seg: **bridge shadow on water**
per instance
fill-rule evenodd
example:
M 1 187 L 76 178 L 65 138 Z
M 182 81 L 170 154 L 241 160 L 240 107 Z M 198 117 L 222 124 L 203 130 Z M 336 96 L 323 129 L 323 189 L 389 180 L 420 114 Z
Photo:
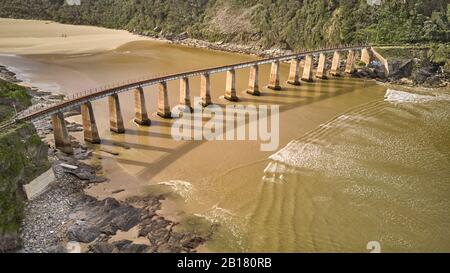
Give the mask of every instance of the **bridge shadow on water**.
M 137 136 L 144 136 L 160 138 L 172 139 L 172 136 L 169 134 L 162 133 L 158 132 L 152 132 L 147 130 L 143 130 L 128 128 L 125 129 L 125 134 Z M 150 126 L 157 126 L 156 124 L 154 125 L 153 124 Z M 145 128 L 144 126 L 143 128 Z
M 170 149 L 157 146 L 150 145 L 146 145 L 121 141 L 120 142 L 107 139 L 102 139 L 101 141 L 101 145 L 106 146 L 117 147 L 121 147 L 127 149 L 132 148 L 141 150 L 145 150 L 162 152 L 169 153 L 173 151 L 173 149 Z M 127 130 L 126 133 L 129 133 L 129 130 Z
M 280 105 L 280 113 L 288 111 L 298 107 L 307 105 L 335 97 L 350 93 L 355 91 L 355 85 L 339 85 L 334 83 L 329 85 L 332 91 L 326 91 L 314 90 L 314 88 L 303 89 L 296 87 L 290 87 L 279 91 L 275 91 L 265 88 L 261 88 L 262 95 L 259 97 L 249 95 L 241 96 L 240 103 L 271 104 Z M 152 151 L 164 152 L 164 155 L 162 155 L 152 162 L 148 162 L 119 158 L 113 158 L 119 163 L 145 167 L 137 175 L 138 178 L 146 181 L 150 180 L 174 162 L 184 155 L 198 147 L 207 141 L 184 141 L 186 142 L 173 149 L 162 148 L 150 145 L 146 145 L 129 143 L 123 143 L 131 148 L 142 149 Z M 126 128 L 126 134 L 141 136 L 158 137 L 168 139 L 173 138 L 170 134 L 151 132 L 147 130 L 131 129 Z M 158 126 L 168 128 L 172 127 L 172 121 L 162 120 L 153 120 L 153 127 Z M 287 102 L 282 102 L 264 99 L 265 97 L 278 98 L 289 98 L 294 100 Z M 307 96 L 291 94 L 290 93 L 295 92 L 310 94 L 319 94 L 314 96 L 309 95 Z M 114 145 L 113 141 L 102 141 L 102 145 Z M 326 88 L 328 84 L 320 84 L 321 86 L 316 88 Z M 227 104 L 216 104 L 223 108 Z M 202 130 L 202 128 L 191 128 L 194 130 Z M 306 83 L 312 87 L 314 83 Z M 248 119 L 245 123 L 248 124 Z

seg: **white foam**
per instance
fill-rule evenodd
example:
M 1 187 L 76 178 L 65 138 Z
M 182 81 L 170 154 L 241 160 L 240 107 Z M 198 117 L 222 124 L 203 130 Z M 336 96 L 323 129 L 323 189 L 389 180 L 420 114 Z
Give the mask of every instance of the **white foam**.
M 233 242 L 237 244 L 241 249 L 243 244 L 242 237 L 244 227 L 242 226 L 242 222 L 236 219 L 237 215 L 231 211 L 227 209 L 223 208 L 216 204 L 206 211 L 202 213 L 198 213 L 194 214 L 195 216 L 206 219 L 208 221 L 214 224 L 222 224 L 228 228 L 234 238 Z
M 186 201 L 190 199 L 192 196 L 193 185 L 189 182 L 180 180 L 169 180 L 171 181 L 166 181 L 158 183 L 160 185 L 164 185 L 170 187 L 174 192 L 178 194 L 186 200 Z
M 386 92 L 384 100 L 388 102 L 401 103 L 421 103 L 433 101 L 444 100 L 450 100 L 450 96 L 443 94 L 434 94 L 426 95 L 411 93 L 409 92 L 390 89 L 389 88 Z
M 275 154 L 269 157 L 271 159 L 275 161 L 281 162 L 292 166 L 299 167 L 303 167 L 314 168 L 313 163 L 317 161 L 314 159 L 320 158 L 323 154 L 323 150 L 321 146 L 316 144 L 299 141 L 293 141 L 284 148 Z M 285 173 L 287 171 L 283 165 L 269 165 L 265 172 Z

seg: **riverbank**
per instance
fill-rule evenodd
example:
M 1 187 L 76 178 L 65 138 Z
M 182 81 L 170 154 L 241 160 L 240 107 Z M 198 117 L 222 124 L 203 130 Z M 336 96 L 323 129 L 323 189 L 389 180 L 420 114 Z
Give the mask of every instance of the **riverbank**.
M 47 151 L 47 147 L 40 139 L 32 125 L 23 123 L 18 123 L 7 126 L 2 126 L 0 133 L 0 253 L 13 251 L 20 243 L 19 229 L 23 216 L 24 195 L 21 187 L 39 175 L 48 168 Z M 26 88 L 17 85 L 6 81 L 0 77 L 0 124 L 5 125 L 16 113 L 28 108 L 31 104 L 31 97 L 28 93 Z M 4 71 L 4 69 L 0 69 L 0 76 Z M 9 77 L 13 77 L 11 73 L 7 73 Z
M 48 21 L 13 19 L 0 18 L 0 38 L 0 51 L 7 54 L 30 55 L 65 54 L 79 56 L 115 50 L 129 43 L 137 41 L 150 41 L 218 51 L 243 54 L 265 58 L 286 55 L 294 53 L 294 51 L 275 47 L 268 49 L 256 43 L 242 44 L 219 42 L 211 42 L 192 38 L 185 32 L 176 35 L 162 32 L 158 34 L 136 32 L 132 33 L 124 30 L 115 30 L 91 26 L 69 25 Z M 437 45 L 437 49 L 430 45 L 424 46 L 393 46 L 377 48 L 388 60 L 391 71 L 386 78 L 377 73 L 380 67 L 366 68 L 360 67 L 353 75 L 360 78 L 376 79 L 390 82 L 394 84 L 410 86 L 439 87 L 444 87 L 448 85 L 450 78 L 448 59 L 449 45 Z M 7 73 L 0 68 L 0 73 L 7 77 Z M 316 57 L 314 62 L 317 67 L 318 60 Z M 345 65 L 344 59 L 341 66 Z M 30 36 L 24 38 L 24 34 Z
M 15 236 L 19 233 L 20 239 L 8 235 L 2 236 L 1 251 L 12 251 L 21 244 L 19 252 L 43 253 L 52 252 L 75 252 L 112 253 L 116 252 L 133 253 L 156 252 L 192 252 L 210 238 L 214 228 L 198 231 L 188 231 L 178 228 L 178 223 L 164 218 L 160 213 L 165 195 L 143 195 L 129 198 L 125 201 L 120 202 L 111 197 L 100 200 L 86 194 L 84 190 L 95 184 L 107 182 L 106 178 L 98 176 L 99 166 L 92 166 L 82 162 L 89 159 L 93 151 L 73 138 L 72 142 L 75 152 L 72 157 L 56 150 L 51 140 L 52 129 L 49 118 L 33 123 L 37 134 L 49 146 L 48 155 L 56 180 L 41 194 L 36 198 L 26 201 L 22 211 L 16 214 L 24 216 L 19 231 L 14 232 Z M 35 88 L 27 88 L 34 106 L 43 106 L 63 100 L 64 96 L 43 92 Z M 20 80 L 16 78 L 15 73 L 2 66 L 0 70 L 0 78 L 7 79 L 20 85 Z M 73 133 L 81 131 L 80 124 L 67 122 L 68 131 Z M 80 114 L 76 112 L 66 113 L 66 117 Z M 11 192 L 20 191 L 21 184 Z
M 28 20 L 0 18 L 0 38 L 0 52 L 7 54 L 27 55 L 32 54 L 93 54 L 114 49 L 123 44 L 133 41 L 146 39 L 145 37 L 134 35 L 126 31 L 120 30 L 114 30 L 89 26 L 75 26 L 48 21 Z
M 185 34 L 164 36 L 152 35 L 147 36 L 137 33 L 133 33 L 123 30 L 115 30 L 92 26 L 68 25 L 50 21 L 28 20 L 0 18 L 0 37 L 2 37 L 0 44 L 0 52 L 7 54 L 29 55 L 32 54 L 93 54 L 115 49 L 124 44 L 135 41 L 146 40 L 182 45 L 198 48 L 203 48 L 221 51 L 253 55 L 263 57 L 278 56 L 293 53 L 289 50 L 283 50 L 278 48 L 272 49 L 264 49 L 259 46 L 252 46 L 219 42 L 215 43 L 189 38 Z

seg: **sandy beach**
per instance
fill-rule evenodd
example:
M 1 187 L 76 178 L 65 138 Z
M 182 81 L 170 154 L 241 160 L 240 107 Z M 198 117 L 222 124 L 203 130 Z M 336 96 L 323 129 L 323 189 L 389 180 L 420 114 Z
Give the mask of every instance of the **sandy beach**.
M 24 20 L 0 18 L 0 52 L 8 54 L 28 55 L 29 54 L 72 54 L 95 53 L 114 49 L 126 43 L 139 40 L 146 40 L 147 38 L 132 34 L 126 31 L 86 26 L 76 26 L 57 23 L 49 21 Z

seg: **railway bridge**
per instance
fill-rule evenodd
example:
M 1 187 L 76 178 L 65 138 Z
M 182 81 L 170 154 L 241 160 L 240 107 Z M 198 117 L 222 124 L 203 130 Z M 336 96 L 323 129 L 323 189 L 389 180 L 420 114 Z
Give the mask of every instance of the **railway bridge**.
M 102 88 L 93 89 L 79 93 L 59 103 L 43 108 L 36 109 L 32 108 L 19 114 L 14 121 L 34 121 L 51 116 L 56 148 L 70 155 L 73 151 L 63 113 L 77 107 L 81 108 L 84 136 L 85 141 L 96 143 L 101 142 L 97 127 L 94 113 L 91 102 L 103 98 L 108 98 L 109 104 L 110 130 L 119 134 L 126 133 L 118 93 L 133 91 L 135 99 L 135 122 L 141 125 L 150 126 L 151 122 L 147 113 L 143 88 L 152 85 L 158 85 L 158 115 L 163 118 L 171 118 L 171 113 L 168 92 L 167 82 L 180 80 L 180 97 L 179 104 L 191 107 L 189 79 L 199 75 L 201 79 L 200 95 L 202 104 L 205 107 L 213 103 L 211 97 L 210 75 L 217 73 L 226 73 L 225 99 L 235 102 L 239 100 L 236 90 L 236 69 L 250 68 L 248 89 L 247 93 L 256 96 L 260 95 L 259 78 L 259 65 L 271 65 L 270 76 L 268 88 L 275 90 L 281 90 L 280 75 L 280 62 L 290 62 L 290 71 L 287 83 L 293 85 L 300 85 L 300 81 L 311 81 L 315 78 L 324 79 L 329 75 L 336 76 L 343 74 L 349 74 L 353 71 L 357 55 L 361 55 L 361 61 L 368 64 L 373 60 L 378 58 L 372 47 L 364 45 L 322 49 L 263 59 L 242 63 L 235 64 L 149 78 Z M 341 55 L 346 55 L 345 67 L 341 67 Z M 327 65 L 327 55 L 332 55 L 331 66 Z M 300 70 L 301 59 L 304 66 L 301 75 Z M 318 61 L 314 62 L 315 57 Z

